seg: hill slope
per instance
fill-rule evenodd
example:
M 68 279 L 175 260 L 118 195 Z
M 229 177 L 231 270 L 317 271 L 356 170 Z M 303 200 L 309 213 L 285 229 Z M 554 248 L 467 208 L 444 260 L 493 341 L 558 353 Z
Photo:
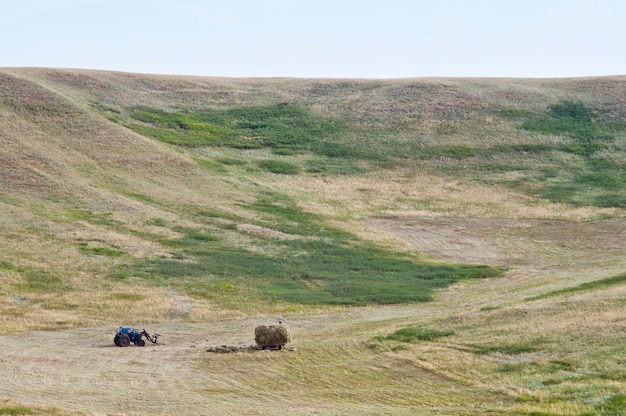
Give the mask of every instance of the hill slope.
M 34 346 L 17 355 L 15 361 L 37 362 L 38 342 L 60 349 L 66 337 L 109 337 L 102 328 L 129 323 L 168 326 L 170 336 L 188 340 L 178 349 L 174 340 L 158 351 L 163 360 L 176 352 L 190 362 L 162 372 L 190 372 L 197 384 L 140 383 L 137 388 L 158 398 L 163 389 L 177 388 L 179 399 L 170 405 L 174 411 L 188 400 L 199 402 L 197 412 L 237 410 L 243 397 L 247 414 L 267 414 L 290 404 L 279 399 L 294 384 L 310 390 L 295 406 L 301 415 L 325 409 L 330 413 L 430 412 L 526 414 L 535 411 L 569 414 L 609 410 L 624 397 L 622 332 L 625 315 L 624 301 L 626 176 L 626 77 L 550 80 L 431 79 L 373 80 L 230 79 L 143 75 L 92 71 L 6 68 L 0 71 L 0 289 L 2 332 L 86 327 L 32 335 Z M 222 340 L 243 343 L 258 316 L 291 315 L 299 353 L 269 360 L 281 381 L 270 396 L 259 398 L 266 377 L 253 378 L 256 354 L 240 359 L 206 357 L 193 348 Z M 60 354 L 38 370 L 51 385 L 23 385 L 25 393 L 65 385 L 53 376 L 72 356 Z M 79 404 L 8 393 L 0 384 L 0 395 L 29 405 L 91 412 Z M 406 327 L 445 330 L 443 340 L 401 342 L 392 331 Z M 230 387 L 209 385 L 208 367 L 231 380 Z M 410 398 L 423 376 L 435 387 Z M 216 403 L 196 395 L 201 384 L 218 396 Z M 189 345 L 189 331 L 205 333 L 202 343 Z M 330 379 L 321 369 L 329 359 L 337 369 Z M 2 350 L 8 352 L 15 336 L 4 336 Z M 90 385 L 99 374 L 86 372 L 81 380 Z M 113 396 L 124 386 L 104 381 Z M 56 398 L 71 396 L 73 387 L 68 384 Z M 103 401 L 95 413 L 114 411 Z M 102 352 L 110 360 L 120 351 Z M 103 360 L 97 371 L 108 371 Z

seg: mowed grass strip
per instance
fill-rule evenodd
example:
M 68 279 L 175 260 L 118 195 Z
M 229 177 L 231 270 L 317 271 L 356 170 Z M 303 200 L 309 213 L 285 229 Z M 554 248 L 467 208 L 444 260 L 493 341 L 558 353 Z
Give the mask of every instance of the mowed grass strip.
M 530 301 L 566 295 L 574 295 L 591 291 L 606 289 L 615 286 L 626 284 L 626 273 L 585 283 L 572 287 L 553 291 L 537 296 L 526 299 Z

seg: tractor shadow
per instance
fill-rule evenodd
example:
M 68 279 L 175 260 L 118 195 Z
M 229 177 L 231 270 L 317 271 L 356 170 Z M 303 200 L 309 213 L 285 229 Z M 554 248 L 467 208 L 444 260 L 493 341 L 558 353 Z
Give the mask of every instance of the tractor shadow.
M 131 343 L 128 347 L 124 347 L 118 346 L 114 344 L 113 340 L 109 341 L 111 342 L 101 343 L 95 346 L 95 348 L 106 348 L 121 349 L 130 348 L 145 349 L 157 347 L 162 347 L 167 345 L 166 343 L 162 342 L 154 343 L 148 342 L 143 346 L 138 346 L 134 344 Z

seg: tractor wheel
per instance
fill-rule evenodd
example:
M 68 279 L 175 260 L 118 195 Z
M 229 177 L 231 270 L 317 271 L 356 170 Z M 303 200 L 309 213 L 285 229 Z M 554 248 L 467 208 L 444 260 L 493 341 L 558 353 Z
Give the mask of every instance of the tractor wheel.
M 136 343 L 136 345 L 141 347 L 145 346 L 145 341 L 143 339 L 139 339 Z
M 119 338 L 118 345 L 121 347 L 128 347 L 130 344 L 130 337 L 126 334 L 121 334 Z
M 119 335 L 116 335 L 114 338 L 114 343 L 116 346 L 120 346 L 119 341 Z

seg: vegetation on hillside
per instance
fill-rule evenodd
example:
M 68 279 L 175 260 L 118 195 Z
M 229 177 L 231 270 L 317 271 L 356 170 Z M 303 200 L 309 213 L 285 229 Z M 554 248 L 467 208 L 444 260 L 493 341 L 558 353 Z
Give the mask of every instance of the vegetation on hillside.
M 117 114 L 111 118 L 140 133 L 174 145 L 186 147 L 228 147 L 238 149 L 270 149 L 279 157 L 311 152 L 317 159 L 302 162 L 302 167 L 282 160 L 263 161 L 260 167 L 272 172 L 294 174 L 300 172 L 332 174 L 339 172 L 357 173 L 364 165 L 373 168 L 404 165 L 422 165 L 444 159 L 449 160 L 444 171 L 449 175 L 461 175 L 487 183 L 499 183 L 551 201 L 569 203 L 579 206 L 626 208 L 626 163 L 622 157 L 626 152 L 626 121 L 618 115 L 589 106 L 579 101 L 562 100 L 548 106 L 543 112 L 505 108 L 499 111 L 500 117 L 510 121 L 520 129 L 536 135 L 534 142 L 519 144 L 494 144 L 482 147 L 467 145 L 438 145 L 435 141 L 427 146 L 414 146 L 419 141 L 436 139 L 416 137 L 416 142 L 386 141 L 384 146 L 372 142 L 371 133 L 339 119 L 317 116 L 302 106 L 288 104 L 193 111 L 167 111 L 149 107 L 131 108 L 126 119 Z M 406 124 L 385 121 L 385 135 L 406 135 Z M 333 158 L 345 166 L 340 170 L 319 169 L 327 163 L 321 158 Z M 505 178 L 512 173 L 518 173 L 514 182 Z M 562 137 L 560 141 L 553 142 L 542 137 Z
M 306 151 L 322 152 L 327 144 L 341 134 L 346 127 L 338 121 L 314 116 L 310 111 L 298 106 L 287 104 L 280 104 L 271 106 L 237 107 L 224 110 L 207 110 L 195 112 L 168 112 L 154 108 L 144 107 L 132 109 L 130 115 L 132 119 L 151 125 L 147 128 L 134 122 L 130 127 L 169 143 L 190 147 L 209 146 L 226 146 L 245 149 L 272 148 L 275 152 L 288 154 Z M 337 154 L 333 156 L 347 156 Z
M 274 193 L 266 193 L 247 208 L 259 212 L 258 227 L 279 232 L 283 237 L 274 241 L 258 241 L 247 247 L 236 247 L 228 244 L 219 234 L 219 227 L 212 230 L 178 229 L 181 238 L 159 241 L 174 254 L 171 258 L 150 258 L 124 264 L 115 276 L 119 278 L 138 276 L 153 284 L 171 287 L 193 295 L 208 298 L 228 287 L 232 295 L 291 302 L 298 304 L 337 304 L 356 305 L 402 303 L 430 300 L 434 289 L 442 288 L 460 280 L 500 276 L 504 272 L 500 268 L 474 265 L 455 265 L 426 263 L 418 257 L 400 254 L 362 242 L 344 231 L 325 225 L 322 218 L 304 211 L 287 197 Z M 230 228 L 232 224 L 222 222 L 221 228 Z M 219 214 L 212 213 L 213 222 L 219 219 Z
M 328 413 L 571 415 L 620 414 L 624 404 L 624 222 L 626 186 L 626 79 L 532 80 L 232 80 L 192 77 L 168 77 L 72 70 L 1 69 L 0 77 L 0 341 L 5 358 L 0 365 L 7 375 L 0 385 L 14 401 L 0 403 L 0 413 L 57 413 L 31 404 L 105 413 L 121 410 L 98 400 L 67 402 L 62 396 L 77 390 L 98 397 L 121 395 L 137 397 L 138 409 L 167 390 L 177 390 L 167 409 L 235 413 L 283 410 L 293 404 L 295 414 Z M 208 343 L 249 342 L 254 324 L 281 314 L 296 332 L 297 351 L 207 356 Z M 106 333 L 119 324 L 145 324 L 162 329 L 165 342 L 143 353 L 136 349 L 120 355 Z M 153 365 L 148 378 L 135 377 L 148 364 Z M 94 361 L 87 368 L 77 356 Z
M 550 148 L 543 149 L 569 154 L 579 160 L 567 166 L 559 166 L 544 169 L 539 179 L 541 185 L 538 192 L 540 196 L 559 202 L 567 202 L 579 205 L 593 205 L 601 207 L 626 207 L 626 163 L 620 155 L 624 154 L 626 134 L 624 120 L 602 113 L 600 109 L 593 109 L 581 102 L 564 100 L 549 106 L 546 114 L 516 114 L 512 112 L 506 113 L 521 120 L 521 128 L 529 131 L 551 136 L 566 136 L 569 141 Z

